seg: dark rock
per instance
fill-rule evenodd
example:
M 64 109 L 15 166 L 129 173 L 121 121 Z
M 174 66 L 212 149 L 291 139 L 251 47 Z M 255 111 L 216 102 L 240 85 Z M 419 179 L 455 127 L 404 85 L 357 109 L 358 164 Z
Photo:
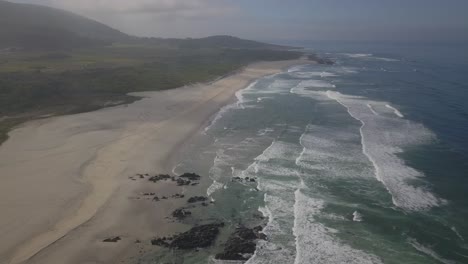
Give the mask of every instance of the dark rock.
M 200 179 L 201 177 L 201 176 L 194 173 L 185 173 L 179 176 L 181 178 L 185 178 L 191 181 L 195 181 Z
M 160 201 L 159 197 L 158 196 L 154 196 L 152 200 L 155 201 Z
M 179 220 L 183 219 L 192 214 L 191 213 L 191 212 L 187 210 L 181 208 L 179 209 L 175 209 L 177 210 L 173 211 L 172 216 L 178 219 Z
M 192 228 L 188 231 L 174 236 L 169 238 L 159 238 L 151 240 L 151 244 L 176 249 L 183 249 L 187 250 L 189 249 L 206 248 L 212 245 L 216 239 L 219 233 L 219 229 L 224 226 L 224 223 L 216 223 L 212 224 L 208 224 L 204 225 L 196 226 Z
M 103 240 L 103 242 L 110 242 L 115 243 L 121 240 L 122 239 L 118 236 L 110 238 L 108 238 Z
M 249 181 L 251 182 L 255 182 L 257 181 L 253 178 L 250 178 Z
M 195 186 L 199 184 L 198 182 L 194 182 L 196 183 L 192 183 L 191 186 Z
M 191 183 L 191 181 L 182 179 L 183 178 L 178 178 L 176 181 L 178 186 L 190 185 Z
M 183 198 L 186 196 L 183 194 L 176 194 L 171 196 L 173 197 L 171 198 Z
M 205 248 L 211 246 L 219 234 L 219 229 L 225 224 L 209 224 L 205 225 L 202 225 L 194 227 L 188 231 L 184 233 L 174 236 L 170 246 L 171 248 L 184 249 Z
M 167 174 L 160 174 L 153 176 L 147 179 L 150 181 L 155 183 L 159 181 L 164 180 L 171 179 L 171 176 Z
M 216 254 L 215 258 L 225 260 L 238 260 L 243 261 L 247 260 L 255 253 L 256 247 L 256 243 L 255 243 L 257 239 L 265 239 L 266 235 L 260 232 L 264 229 L 260 226 L 255 227 L 250 229 L 251 228 L 241 227 L 237 228 L 235 232 L 229 237 L 225 245 L 224 249 L 222 253 Z
M 165 200 L 169 198 L 165 196 L 164 196 L 160 199 L 164 199 Z
M 190 198 L 189 198 L 187 202 L 190 203 L 203 202 L 207 200 L 208 199 L 207 197 L 199 196 L 195 196 Z
M 166 243 L 166 238 L 158 238 L 151 240 L 151 244 L 154 245 L 166 247 L 169 247 L 170 245 L 167 241 Z

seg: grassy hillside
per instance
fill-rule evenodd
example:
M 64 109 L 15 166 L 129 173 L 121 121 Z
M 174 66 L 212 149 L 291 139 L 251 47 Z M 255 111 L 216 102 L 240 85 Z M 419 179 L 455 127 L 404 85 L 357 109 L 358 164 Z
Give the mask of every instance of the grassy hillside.
M 55 115 L 88 111 L 111 105 L 126 103 L 139 99 L 125 95 L 130 92 L 170 89 L 197 82 L 208 81 L 231 72 L 253 61 L 294 59 L 300 57 L 302 53 L 275 50 L 227 49 L 203 48 L 204 49 L 163 48 L 155 46 L 137 46 L 116 45 L 108 47 L 82 49 L 71 52 L 32 52 L 6 53 L 0 54 L 0 142 L 6 138 L 6 133 L 11 126 L 28 119 L 51 114 Z
M 121 41 L 131 38 L 125 34 L 105 25 L 87 18 L 66 11 L 38 5 L 13 3 L 0 0 L 0 30 L 0 47 L 16 47 L 30 49 L 48 49 L 71 48 L 109 44 L 115 41 Z
M 7 138 L 7 132 L 14 126 L 27 120 L 45 116 L 84 112 L 112 105 L 126 103 L 139 99 L 126 94 L 130 92 L 169 89 L 196 82 L 208 81 L 233 71 L 251 62 L 262 60 L 281 60 L 299 58 L 301 53 L 287 51 L 288 47 L 279 46 L 227 36 L 216 36 L 198 39 L 178 39 L 140 38 L 132 37 L 95 21 L 64 11 L 52 8 L 28 4 L 17 4 L 0 0 L 0 70 L 0 143 Z

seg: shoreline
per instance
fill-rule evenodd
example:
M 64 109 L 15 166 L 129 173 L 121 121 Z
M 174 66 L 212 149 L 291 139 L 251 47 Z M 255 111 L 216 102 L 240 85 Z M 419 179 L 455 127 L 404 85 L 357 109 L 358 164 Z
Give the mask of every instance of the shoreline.
M 146 189 L 171 192 L 181 189 L 174 186 L 162 188 L 141 183 L 129 184 L 128 176 L 143 172 L 158 173 L 171 173 L 171 164 L 177 152 L 192 137 L 225 105 L 233 100 L 235 92 L 245 87 L 254 80 L 266 75 L 273 74 L 293 65 L 312 63 L 304 60 L 254 63 L 234 73 L 207 84 L 198 84 L 160 92 L 142 93 L 153 95 L 126 107 L 114 107 L 94 112 L 70 116 L 66 116 L 31 122 L 12 132 L 12 137 L 0 150 L 0 158 L 22 144 L 15 156 L 23 158 L 22 152 L 28 152 L 26 156 L 33 159 L 35 154 L 45 158 L 38 162 L 33 160 L 30 168 L 24 166 L 22 172 L 27 171 L 38 174 L 36 166 L 56 165 L 57 160 L 49 155 L 64 155 L 61 151 L 66 150 L 72 151 L 72 156 L 77 156 L 80 163 L 70 179 L 64 179 L 63 173 L 58 172 L 51 179 L 41 179 L 42 185 L 54 185 L 59 178 L 60 183 L 55 186 L 37 186 L 28 190 L 27 196 L 33 197 L 37 189 L 59 188 L 61 196 L 64 202 L 51 209 L 40 219 L 33 214 L 29 216 L 38 218 L 30 221 L 47 223 L 15 232 L 9 238 L 16 238 L 18 247 L 8 247 L 3 240 L 0 246 L 0 260 L 8 260 L 8 263 L 22 263 L 27 260 L 37 263 L 45 263 L 68 256 L 71 260 L 66 263 L 79 263 L 83 257 L 81 252 L 85 252 L 86 259 L 102 259 L 106 262 L 114 259 L 115 254 L 129 247 L 134 242 L 130 239 L 112 246 L 102 245 L 100 238 L 117 231 L 111 230 L 127 230 L 127 237 L 138 237 L 151 235 L 165 228 L 172 230 L 180 228 L 180 224 L 166 223 L 165 215 L 179 205 L 181 201 L 170 201 L 159 210 L 154 210 L 154 204 L 135 205 L 131 197 Z M 18 182 L 10 178 L 8 184 L 2 186 L 3 196 L 8 197 L 8 191 L 28 181 L 28 177 L 23 177 Z M 2 209 L 11 215 L 10 221 L 24 220 L 21 210 L 4 205 Z M 45 142 L 57 139 L 54 135 L 42 135 L 58 128 L 63 129 L 55 132 L 60 140 L 50 147 Z M 78 154 L 73 152 L 83 140 L 94 144 L 83 150 L 77 149 Z M 41 210 L 40 198 L 38 202 L 31 201 L 30 209 Z M 33 129 L 40 134 L 23 143 L 24 136 L 30 136 Z M 140 210 L 138 217 L 128 216 L 127 211 Z M 146 226 L 137 230 L 130 223 L 139 222 Z M 119 114 L 127 115 L 123 123 L 115 125 L 119 120 Z M 7 166 L 6 172 L 15 172 L 15 168 Z M 66 161 L 61 170 L 69 171 Z M 160 224 L 147 225 L 148 219 Z M 158 211 L 156 218 L 153 212 L 147 214 L 146 210 Z M 136 105 L 140 105 L 139 111 L 131 112 Z M 105 219 L 112 219 L 113 226 L 109 228 L 109 222 Z M 4 164 L 0 164 L 0 172 L 5 171 Z M 60 219 L 54 223 L 48 222 L 53 218 Z M 117 120 L 100 121 L 106 117 Z M 148 111 L 148 117 L 140 116 Z M 65 146 L 60 146 L 60 141 L 65 142 Z M 90 153 L 96 156 L 89 160 Z M 40 229 L 49 231 L 40 234 Z M 51 199 L 45 194 L 44 199 Z

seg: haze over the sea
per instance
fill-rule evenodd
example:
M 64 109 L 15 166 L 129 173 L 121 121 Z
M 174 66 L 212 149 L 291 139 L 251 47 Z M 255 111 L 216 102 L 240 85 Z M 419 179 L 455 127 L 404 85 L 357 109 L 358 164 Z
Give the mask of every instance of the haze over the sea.
M 281 41 L 288 40 L 335 40 L 358 41 L 427 42 L 468 42 L 468 17 L 465 12 L 468 8 L 468 1 L 462 0 L 417 0 L 407 1 L 401 0 L 385 1 L 363 0 L 346 1 L 330 0 L 299 0 L 295 1 L 261 0 L 256 1 L 242 0 L 198 0 L 194 1 L 178 0 L 155 1 L 151 0 L 103 0 L 99 1 L 89 0 L 11 0 L 18 2 L 48 5 L 54 7 L 61 8 L 87 16 L 114 27 L 126 33 L 139 36 L 172 37 L 203 37 L 211 35 L 225 34 L 259 40 Z

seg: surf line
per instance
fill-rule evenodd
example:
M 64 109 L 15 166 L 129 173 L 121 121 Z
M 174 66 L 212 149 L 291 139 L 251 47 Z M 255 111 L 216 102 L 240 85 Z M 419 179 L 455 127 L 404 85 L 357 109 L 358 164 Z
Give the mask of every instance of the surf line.
M 359 128 L 361 139 L 361 144 L 363 153 L 368 159 L 372 164 L 374 169 L 374 174 L 379 182 L 381 182 L 391 196 L 393 204 L 399 207 L 401 207 L 396 200 L 391 191 L 386 184 L 381 175 L 380 170 L 377 164 L 377 163 L 372 156 L 368 153 L 364 137 L 363 129 L 365 126 L 365 122 L 360 119 L 351 113 L 350 109 L 335 95 L 334 95 L 332 91 L 327 91 L 326 93 L 329 98 L 333 100 L 334 100 L 345 108 L 350 116 L 361 123 L 360 130 Z

